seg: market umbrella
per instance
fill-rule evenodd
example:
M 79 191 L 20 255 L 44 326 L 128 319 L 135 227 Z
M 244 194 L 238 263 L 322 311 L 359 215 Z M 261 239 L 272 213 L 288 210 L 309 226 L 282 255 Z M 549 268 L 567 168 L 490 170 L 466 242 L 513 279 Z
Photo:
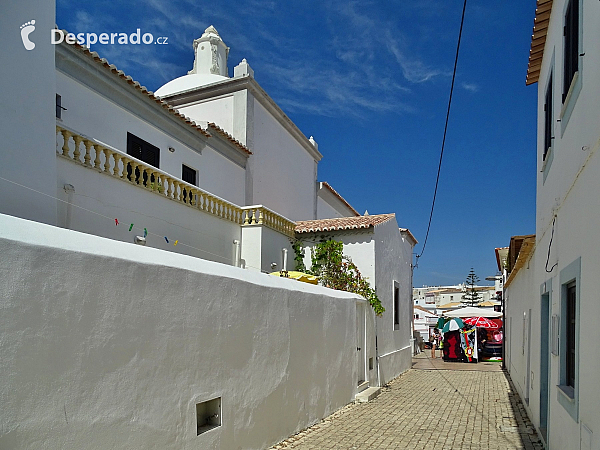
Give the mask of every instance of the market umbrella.
M 483 317 L 470 317 L 463 320 L 464 323 L 470 325 L 480 328 L 493 329 L 498 329 L 499 325 L 491 320 L 487 318 Z
M 443 327 L 442 332 L 445 333 L 449 331 L 458 330 L 464 328 L 464 324 L 461 318 L 451 318 Z
M 465 307 L 453 311 L 445 312 L 443 316 L 450 317 L 459 317 L 463 318 L 470 317 L 484 317 L 493 318 L 502 317 L 503 313 L 490 310 L 485 308 L 471 307 Z

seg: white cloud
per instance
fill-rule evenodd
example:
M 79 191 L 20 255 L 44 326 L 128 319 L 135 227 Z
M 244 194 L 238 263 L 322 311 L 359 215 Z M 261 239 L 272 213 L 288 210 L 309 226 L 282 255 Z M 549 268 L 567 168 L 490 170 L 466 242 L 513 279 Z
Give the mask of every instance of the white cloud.
M 474 83 L 461 82 L 461 87 L 470 92 L 475 93 L 479 91 L 480 89 L 478 85 Z

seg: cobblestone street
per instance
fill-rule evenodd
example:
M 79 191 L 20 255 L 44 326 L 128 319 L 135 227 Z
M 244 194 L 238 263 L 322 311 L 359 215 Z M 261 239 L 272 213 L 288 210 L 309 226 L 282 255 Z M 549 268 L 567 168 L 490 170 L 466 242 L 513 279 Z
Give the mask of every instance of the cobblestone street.
M 512 391 L 506 375 L 501 371 L 499 363 L 485 363 L 471 364 L 442 362 L 441 357 L 431 361 L 428 352 L 413 359 L 413 368 L 402 375 L 383 388 L 381 394 L 369 403 L 348 405 L 310 428 L 271 448 L 284 449 L 292 448 L 300 450 L 317 449 L 437 449 L 543 449 L 542 445 L 526 414 L 518 395 Z

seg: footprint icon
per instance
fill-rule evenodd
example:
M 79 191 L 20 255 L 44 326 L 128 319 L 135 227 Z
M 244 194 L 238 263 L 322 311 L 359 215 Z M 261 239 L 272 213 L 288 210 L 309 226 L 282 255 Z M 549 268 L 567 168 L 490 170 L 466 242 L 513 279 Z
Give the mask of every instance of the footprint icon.
M 21 36 L 23 44 L 26 50 L 33 50 L 36 44 L 29 40 L 29 36 L 35 29 L 35 20 L 30 20 L 32 21 L 27 22 L 20 27 L 21 31 Z

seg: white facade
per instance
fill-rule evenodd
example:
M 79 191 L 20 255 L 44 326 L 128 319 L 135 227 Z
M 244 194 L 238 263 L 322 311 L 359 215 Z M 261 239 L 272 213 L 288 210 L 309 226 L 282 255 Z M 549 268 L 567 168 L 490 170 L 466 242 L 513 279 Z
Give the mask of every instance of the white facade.
M 369 228 L 307 232 L 297 233 L 297 237 L 305 244 L 305 265 L 310 266 L 312 248 L 314 243 L 329 239 L 344 243 L 343 251 L 356 265 L 362 274 L 375 289 L 378 297 L 386 311 L 379 317 L 375 316 L 372 308 L 368 306 L 368 334 L 377 335 L 378 348 L 374 342 L 367 348 L 366 361 L 372 361 L 366 380 L 373 386 L 385 384 L 409 368 L 412 356 L 412 327 L 413 311 L 411 299 L 412 285 L 412 251 L 416 242 L 410 233 L 402 233 L 398 227 L 395 217 L 393 215 L 387 220 Z M 365 220 L 366 216 L 353 219 Z M 394 295 L 399 295 L 396 303 Z
M 530 64 L 528 83 L 537 82 L 538 96 L 538 154 L 535 249 L 518 253 L 522 263 L 512 270 L 505 286 L 506 310 L 508 325 L 507 360 L 511 363 L 508 367 L 521 396 L 530 402 L 525 406 L 549 449 L 600 449 L 600 417 L 597 413 L 600 397 L 598 387 L 600 363 L 595 356 L 600 335 L 596 320 L 600 315 L 600 305 L 597 300 L 597 280 L 600 269 L 598 224 L 600 219 L 600 161 L 597 154 L 600 147 L 599 125 L 600 109 L 600 29 L 600 3 L 592 0 L 556 0 L 552 2 L 538 1 L 537 22 L 539 29 L 548 28 L 543 44 L 543 54 L 537 53 L 539 59 Z M 546 153 L 545 130 L 549 133 L 551 145 Z M 566 64 L 576 71 L 573 77 L 565 69 Z M 541 19 L 547 11 L 551 11 L 548 23 Z M 570 51 L 565 47 L 568 42 L 575 42 Z
M 94 448 L 163 449 L 264 449 L 319 420 L 355 399 L 358 364 L 356 356 L 356 336 L 357 309 L 366 301 L 355 295 L 132 244 L 115 241 L 0 214 L 0 270 L 7 275 L 0 278 L 0 360 L 0 395 L 2 399 L 0 445 L 1 449 L 48 448 L 81 450 Z M 196 405 L 218 398 L 220 426 L 197 435 L 197 421 L 204 419 Z

